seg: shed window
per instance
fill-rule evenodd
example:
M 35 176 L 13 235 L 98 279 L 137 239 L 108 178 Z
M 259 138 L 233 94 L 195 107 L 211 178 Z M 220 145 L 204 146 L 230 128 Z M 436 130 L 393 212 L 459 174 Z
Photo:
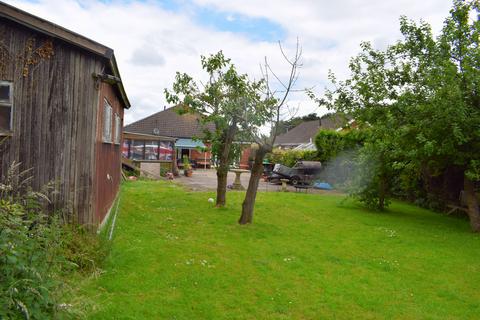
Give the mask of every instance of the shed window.
M 13 117 L 12 119 L 13 105 L 13 86 L 12 82 L 0 81 L 0 134 L 3 132 L 8 132 L 12 130 L 12 123 Z
M 103 142 L 107 143 L 111 143 L 112 141 L 112 108 L 111 106 L 105 98 L 104 102 L 103 123 Z
M 119 115 L 115 114 L 115 138 L 114 140 L 115 144 L 120 144 L 121 138 L 121 119 Z

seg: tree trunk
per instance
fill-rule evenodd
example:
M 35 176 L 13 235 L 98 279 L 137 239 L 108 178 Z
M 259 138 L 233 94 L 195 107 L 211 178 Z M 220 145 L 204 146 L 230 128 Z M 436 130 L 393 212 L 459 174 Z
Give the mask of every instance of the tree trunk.
M 222 207 L 226 205 L 226 189 L 227 185 L 228 167 L 225 170 L 225 167 L 219 166 L 216 173 L 217 175 L 217 189 L 216 206 L 218 207 Z
M 386 179 L 384 175 L 381 175 L 379 179 L 379 199 L 378 208 L 380 211 L 384 211 L 385 207 L 385 202 L 387 187 L 386 183 Z
M 468 207 L 468 213 L 471 227 L 473 232 L 480 232 L 480 214 L 479 203 L 475 193 L 474 183 L 464 174 L 464 190 Z
M 378 203 L 378 208 L 381 212 L 385 210 L 385 201 L 387 196 L 388 188 L 388 176 L 386 172 L 385 162 L 385 158 L 383 153 L 382 151 L 379 158 L 380 166 L 379 171 L 380 169 L 379 178 Z
M 263 161 L 267 151 L 264 147 L 259 147 L 255 154 L 254 162 L 252 168 L 248 186 L 246 193 L 245 198 L 242 205 L 242 214 L 238 222 L 243 225 L 253 223 L 253 218 L 254 208 L 258 187 L 263 171 Z
M 224 207 L 226 204 L 226 195 L 227 179 L 231 158 L 231 147 L 236 133 L 237 127 L 236 121 L 229 126 L 222 139 L 221 151 L 219 159 L 219 165 L 217 169 L 217 190 L 216 207 Z

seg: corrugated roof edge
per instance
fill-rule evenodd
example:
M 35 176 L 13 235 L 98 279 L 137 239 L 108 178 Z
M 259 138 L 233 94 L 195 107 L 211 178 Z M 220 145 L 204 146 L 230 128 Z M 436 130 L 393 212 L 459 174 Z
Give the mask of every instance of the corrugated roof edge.
M 127 138 L 132 138 L 139 137 L 156 139 L 161 140 L 171 141 L 175 141 L 178 139 L 174 137 L 162 136 L 158 135 L 153 135 L 137 133 L 125 131 L 123 131 L 124 136 Z
M 52 37 L 57 38 L 105 58 L 108 59 L 115 77 L 121 78 L 115 58 L 113 49 L 105 46 L 86 37 L 65 28 L 49 21 L 12 6 L 0 1 L 0 16 Z M 131 107 L 122 82 L 118 82 L 117 85 L 126 109 Z

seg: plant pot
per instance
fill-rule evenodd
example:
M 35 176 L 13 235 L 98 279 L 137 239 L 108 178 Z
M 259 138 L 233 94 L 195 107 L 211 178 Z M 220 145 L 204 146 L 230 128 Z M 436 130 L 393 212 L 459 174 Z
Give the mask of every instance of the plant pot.
M 190 169 L 188 170 L 184 170 L 184 175 L 187 177 L 191 177 L 193 173 L 194 172 Z

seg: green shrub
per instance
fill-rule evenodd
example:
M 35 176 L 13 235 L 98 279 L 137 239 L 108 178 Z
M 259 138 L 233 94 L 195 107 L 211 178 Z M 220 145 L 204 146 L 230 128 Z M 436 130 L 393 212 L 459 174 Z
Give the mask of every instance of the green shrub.
M 369 133 L 367 130 L 351 130 L 338 132 L 330 130 L 320 130 L 315 137 L 315 143 L 317 150 L 319 160 L 323 162 L 333 159 L 342 152 L 358 149 L 365 141 L 368 137 Z
M 74 224 L 64 224 L 62 227 L 62 254 L 67 261 L 73 266 L 74 270 L 83 274 L 88 274 L 96 272 L 101 266 L 105 258 L 108 254 L 110 246 L 105 237 L 95 235 L 93 232 L 84 226 L 72 223 Z
M 268 160 L 273 163 L 279 163 L 290 167 L 294 166 L 296 162 L 301 160 L 310 161 L 318 161 L 317 152 L 308 150 L 307 151 L 297 150 L 288 150 L 274 149 L 271 154 L 268 155 Z
M 140 170 L 135 170 L 123 168 L 122 170 L 125 176 L 127 177 L 132 176 L 139 177 L 140 175 Z
M 320 130 L 317 134 L 315 138 L 315 143 L 319 157 L 322 161 L 326 161 L 335 157 L 338 153 L 344 149 L 344 142 L 343 135 L 338 132 L 330 130 Z
M 56 312 L 56 303 L 54 293 L 60 282 L 53 275 L 61 269 L 60 265 L 64 262 L 58 255 L 61 245 L 59 239 L 60 229 L 54 220 L 45 215 L 41 209 L 41 201 L 48 201 L 45 194 L 34 192 L 28 188 L 28 171 L 19 172 L 19 165 L 15 164 L 10 168 L 4 183 L 0 183 L 0 300 L 0 318 L 11 319 L 9 318 L 45 319 Z
M 162 167 L 160 169 L 160 176 L 165 177 L 167 176 L 167 173 L 171 172 L 170 168 Z
M 68 224 L 64 224 L 59 215 L 52 214 L 48 215 L 44 209 L 48 203 L 48 188 L 40 192 L 35 192 L 29 187 L 30 171 L 19 172 L 20 164 L 13 164 L 4 179 L 0 183 L 0 319 L 49 319 L 68 316 L 75 313 L 72 307 L 67 308 L 64 294 L 67 288 L 64 284 L 65 277 L 73 271 L 91 271 L 99 265 L 104 254 L 105 250 L 100 239 L 82 227 L 74 227 Z

